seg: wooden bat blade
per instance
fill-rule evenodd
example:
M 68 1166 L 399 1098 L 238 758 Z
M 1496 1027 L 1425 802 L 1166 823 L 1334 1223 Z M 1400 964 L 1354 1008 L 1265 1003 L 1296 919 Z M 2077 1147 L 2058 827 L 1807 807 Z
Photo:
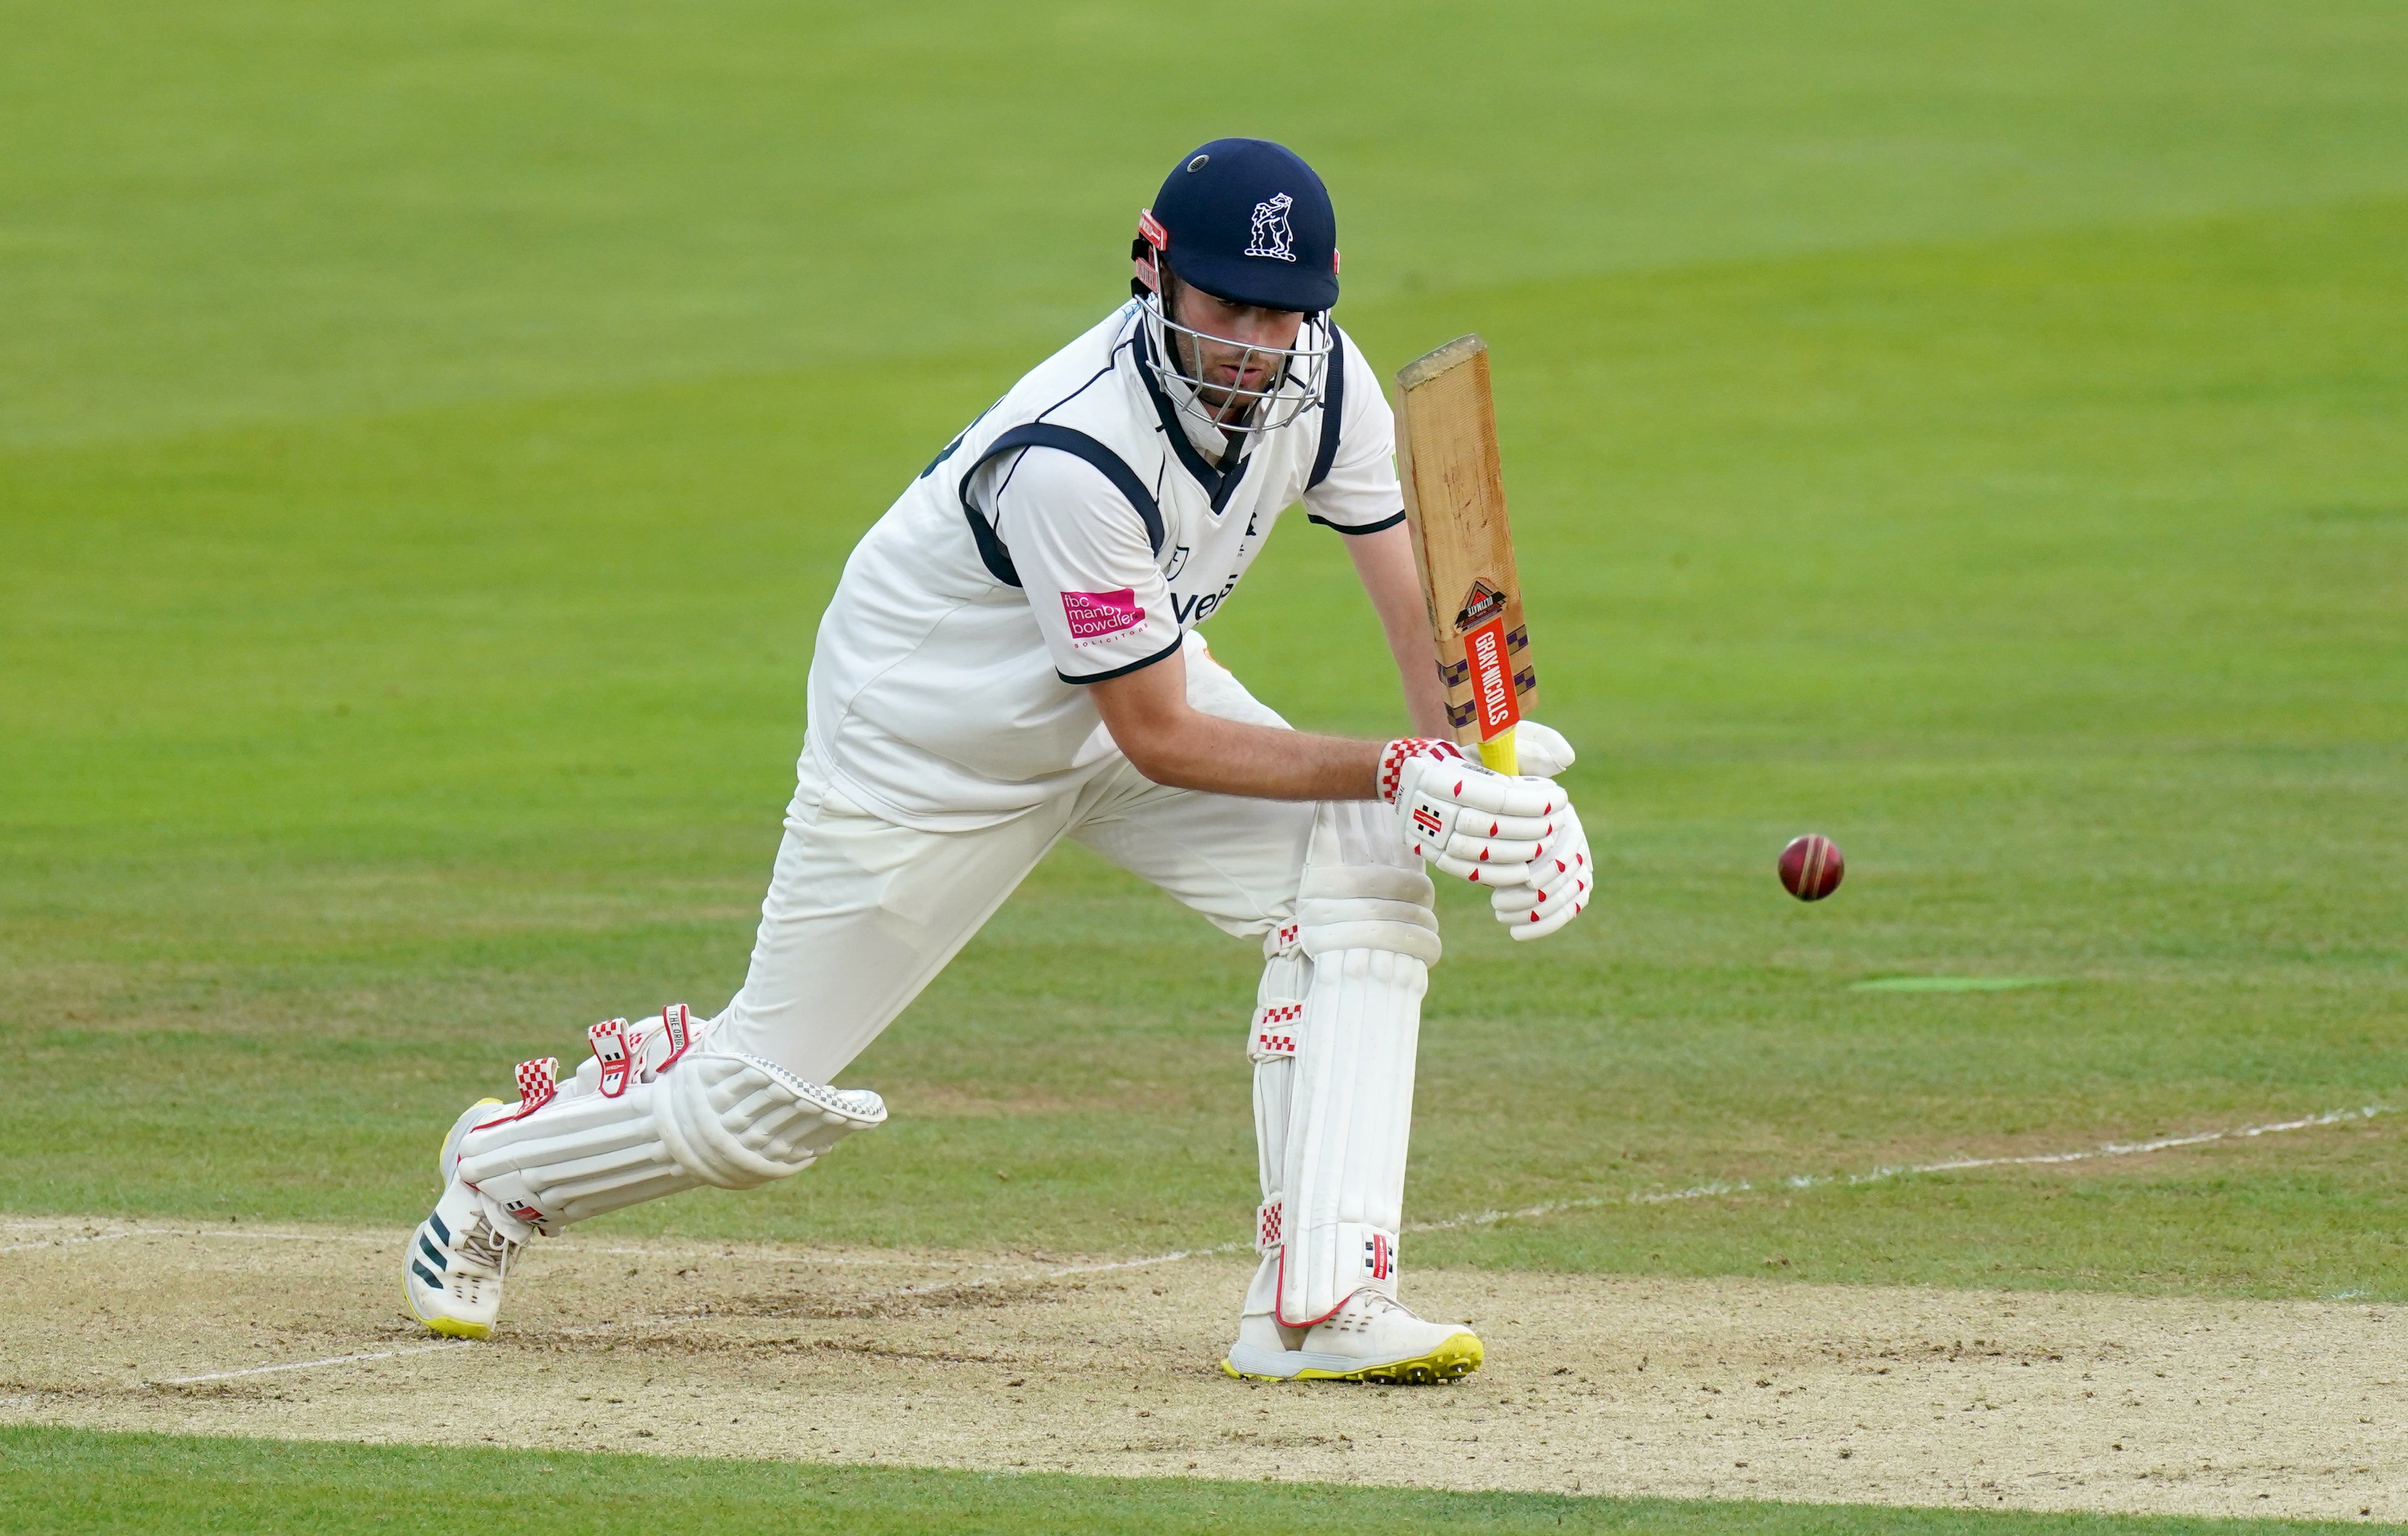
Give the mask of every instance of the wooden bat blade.
M 1479 337 L 1467 335 L 1410 363 L 1398 373 L 1398 467 L 1425 586 L 1439 671 L 1446 689 L 1450 724 L 1459 743 L 1479 743 L 1484 762 L 1506 772 L 1516 771 L 1512 727 L 1535 704 L 1536 687 L 1502 481 L 1486 346 Z

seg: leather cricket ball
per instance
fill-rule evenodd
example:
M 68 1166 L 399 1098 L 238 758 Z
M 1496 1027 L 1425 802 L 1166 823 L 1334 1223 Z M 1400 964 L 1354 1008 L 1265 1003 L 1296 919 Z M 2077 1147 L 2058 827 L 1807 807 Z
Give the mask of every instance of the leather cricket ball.
M 1808 834 L 1795 839 L 1782 851 L 1777 867 L 1784 888 L 1801 901 L 1817 901 L 1830 895 L 1841 884 L 1845 866 L 1841 850 L 1831 840 L 1819 834 Z

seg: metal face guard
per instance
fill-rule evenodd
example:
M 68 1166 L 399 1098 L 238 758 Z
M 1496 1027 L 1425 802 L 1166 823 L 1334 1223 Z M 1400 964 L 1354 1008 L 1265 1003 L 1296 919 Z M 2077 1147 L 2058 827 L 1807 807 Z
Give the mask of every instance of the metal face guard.
M 1168 319 L 1159 294 L 1150 294 L 1141 302 L 1154 366 L 1164 379 L 1180 383 L 1179 409 L 1225 433 L 1244 434 L 1271 431 L 1293 423 L 1323 400 L 1336 332 L 1326 315 L 1308 316 L 1297 338 L 1301 345 L 1284 349 L 1254 346 L 1196 329 Z M 1204 344 L 1240 349 L 1239 375 L 1259 363 L 1269 371 L 1268 388 L 1246 389 L 1212 382 L 1184 371 L 1180 352 L 1169 342 L 1173 334 L 1195 345 L 1199 365 Z M 1217 410 L 1203 400 L 1206 390 L 1226 399 Z

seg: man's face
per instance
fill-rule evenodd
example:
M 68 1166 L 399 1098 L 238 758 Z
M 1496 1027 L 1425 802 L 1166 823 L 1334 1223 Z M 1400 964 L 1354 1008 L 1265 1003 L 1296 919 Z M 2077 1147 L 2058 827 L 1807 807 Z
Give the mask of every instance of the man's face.
M 1205 381 L 1197 393 L 1201 402 L 1224 423 L 1238 421 L 1254 401 L 1252 397 L 1233 391 L 1264 391 L 1272 385 L 1283 359 L 1250 348 L 1283 351 L 1295 347 L 1304 316 L 1299 312 L 1230 303 L 1178 280 L 1173 273 L 1170 319 L 1201 334 L 1200 341 L 1171 334 L 1170 344 L 1182 348 L 1182 361 L 1193 376 Z M 1140 266 L 1140 276 L 1154 287 L 1153 263 Z

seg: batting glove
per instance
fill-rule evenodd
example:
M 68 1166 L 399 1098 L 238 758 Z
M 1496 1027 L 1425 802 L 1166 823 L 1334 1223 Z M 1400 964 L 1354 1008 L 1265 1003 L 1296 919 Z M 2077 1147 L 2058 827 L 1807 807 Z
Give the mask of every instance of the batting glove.
M 1472 882 L 1498 885 L 1522 883 L 1531 878 L 1528 867 L 1556 830 L 1555 817 L 1567 806 L 1561 789 L 1546 779 L 1500 775 L 1468 760 L 1451 742 L 1411 738 L 1388 743 L 1383 750 L 1380 786 L 1382 797 L 1398 810 L 1400 835 L 1414 853 L 1446 872 Z
M 1574 765 L 1577 755 L 1568 739 L 1559 732 L 1536 721 L 1524 719 L 1514 726 L 1517 759 L 1523 773 L 1552 779 L 1557 778 Z
M 1541 939 L 1563 926 L 1584 909 L 1593 891 L 1594 868 L 1586 838 L 1575 811 L 1567 804 L 1552 835 L 1545 840 L 1529 866 L 1530 877 L 1526 883 L 1496 889 L 1491 895 L 1492 912 L 1515 940 Z

